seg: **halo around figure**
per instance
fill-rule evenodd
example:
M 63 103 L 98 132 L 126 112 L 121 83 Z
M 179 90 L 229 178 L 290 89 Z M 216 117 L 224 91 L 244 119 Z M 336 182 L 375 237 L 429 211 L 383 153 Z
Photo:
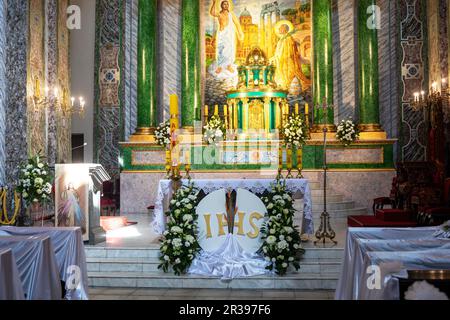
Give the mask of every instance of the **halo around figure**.
M 276 35 L 280 38 L 284 37 L 285 35 L 293 31 L 295 28 L 293 24 L 293 23 L 288 20 L 282 20 L 278 22 L 277 22 L 274 28 L 274 31 Z M 287 26 L 288 28 L 287 32 L 284 34 L 283 35 L 280 31 L 280 28 L 283 26 Z

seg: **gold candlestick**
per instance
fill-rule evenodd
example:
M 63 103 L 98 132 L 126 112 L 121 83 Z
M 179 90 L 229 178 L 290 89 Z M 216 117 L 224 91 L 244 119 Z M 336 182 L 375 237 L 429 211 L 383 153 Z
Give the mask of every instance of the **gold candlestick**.
M 287 161 L 286 159 L 288 173 L 286 177 L 288 179 L 292 179 L 293 177 L 292 173 L 293 165 L 293 153 L 292 146 L 288 144 L 287 147 L 286 154 L 287 152 Z
M 297 171 L 298 169 L 297 179 L 302 179 L 304 178 L 302 174 L 303 166 L 303 148 L 304 147 L 300 146 L 296 148 L 297 156 Z
M 277 179 L 283 179 L 282 170 L 283 172 L 283 150 L 281 144 L 278 151 L 278 172 Z

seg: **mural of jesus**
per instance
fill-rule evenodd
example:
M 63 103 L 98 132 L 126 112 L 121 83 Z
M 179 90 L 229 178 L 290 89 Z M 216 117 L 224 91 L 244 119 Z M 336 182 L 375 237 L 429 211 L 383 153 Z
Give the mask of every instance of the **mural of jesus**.
M 238 19 L 233 11 L 232 4 L 228 1 L 222 1 L 220 4 L 220 9 L 218 9 L 217 0 L 213 0 L 210 10 L 210 15 L 218 20 L 219 28 L 217 34 L 217 38 L 216 61 L 210 66 L 210 73 L 217 78 L 220 79 L 230 78 L 236 76 L 237 67 L 234 63 L 236 59 L 236 49 L 237 45 L 236 40 L 242 41 L 244 39 L 244 35 L 242 28 Z

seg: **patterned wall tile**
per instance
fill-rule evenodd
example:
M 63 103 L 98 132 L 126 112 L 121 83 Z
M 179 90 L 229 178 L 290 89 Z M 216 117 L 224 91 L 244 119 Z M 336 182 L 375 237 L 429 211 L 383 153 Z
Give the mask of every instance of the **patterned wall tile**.
M 46 63 L 45 64 L 45 72 L 46 84 L 48 88 L 53 88 L 58 84 L 57 79 L 57 64 L 58 66 L 57 57 L 58 52 L 57 45 L 57 12 L 58 4 L 57 0 L 46 0 L 46 25 L 45 48 Z M 57 161 L 57 124 L 54 104 L 50 104 L 48 112 L 47 127 L 47 157 L 50 165 L 54 165 Z
M 425 73 L 426 66 L 423 56 L 423 50 L 426 39 L 424 29 L 426 25 L 423 18 L 424 14 L 421 0 L 401 0 L 399 3 L 399 9 L 398 13 L 400 22 L 401 78 L 400 90 L 401 104 L 401 138 L 399 154 L 400 161 L 420 161 L 426 159 L 426 131 L 423 113 L 414 111 L 410 106 L 410 102 L 414 92 L 421 88 L 426 88 Z
M 125 10 L 123 43 L 124 57 L 124 71 L 123 78 L 124 96 L 123 113 L 124 139 L 126 142 L 134 132 L 137 125 L 137 42 L 138 10 L 138 0 L 125 0 Z
M 399 25 L 397 9 L 398 7 L 395 1 L 385 0 L 379 0 L 378 4 L 381 10 L 381 24 L 382 28 L 378 31 L 379 41 L 379 48 L 380 102 L 380 121 L 383 128 L 388 134 L 388 138 L 398 138 L 398 124 L 400 111 L 399 106 L 398 84 L 400 80 L 399 76 L 400 72 L 399 63 L 399 57 L 398 36 Z
M 7 101 L 6 92 L 6 46 L 7 48 L 6 39 L 6 32 L 1 32 L 0 35 L 0 186 L 5 185 L 5 165 L 6 157 L 5 150 L 6 128 L 6 122 L 5 124 L 6 116 Z M 0 0 L 0 30 L 7 30 L 7 0 Z
M 6 163 L 6 182 L 9 187 L 17 182 L 18 174 L 18 167 L 21 162 L 27 159 L 27 104 L 26 100 L 27 92 L 26 84 L 27 80 L 27 54 L 28 32 L 28 0 L 15 0 L 13 1 L 8 1 L 7 12 L 8 10 L 7 19 L 6 40 L 7 46 L 6 50 L 7 54 L 6 67 L 7 91 L 6 134 L 5 152 L 7 156 Z
M 169 107 L 169 95 L 176 94 L 181 98 L 181 0 L 160 0 L 159 5 L 159 17 L 160 33 L 159 44 L 160 52 L 159 56 L 160 74 L 163 75 L 159 84 L 160 91 L 159 93 L 160 99 L 159 103 L 161 120 L 170 118 Z
M 122 28 L 122 19 L 123 9 L 126 7 L 121 0 L 101 0 L 97 2 L 96 35 L 96 80 L 95 96 L 96 104 L 95 129 L 96 141 L 95 146 L 96 160 L 106 168 L 113 177 L 119 172 L 119 165 L 118 161 L 119 153 L 119 142 L 122 137 L 122 120 L 121 108 L 123 104 L 123 89 L 120 76 L 121 71 L 123 55 L 121 44 Z
M 357 63 L 357 55 L 355 37 L 354 4 L 354 0 L 346 1 L 333 0 L 333 41 L 334 89 L 335 119 L 336 123 L 343 119 L 350 118 L 356 119 L 357 91 L 356 71 Z

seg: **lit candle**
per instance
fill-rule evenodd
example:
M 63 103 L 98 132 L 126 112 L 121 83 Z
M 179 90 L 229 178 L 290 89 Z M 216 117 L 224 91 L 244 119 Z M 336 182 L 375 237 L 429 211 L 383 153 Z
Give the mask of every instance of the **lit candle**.
M 436 92 L 437 88 L 437 83 L 435 80 L 432 84 L 432 92 Z
M 445 78 L 444 77 L 441 81 L 444 86 L 447 82 L 447 79 Z
M 174 94 L 172 95 L 170 95 L 170 114 L 173 115 L 178 115 L 178 96 Z
M 71 106 L 74 107 L 75 98 L 73 97 L 71 97 Z
M 414 101 L 417 102 L 419 101 L 419 92 L 415 92 L 414 95 Z
M 422 100 L 426 99 L 425 98 L 425 91 L 422 90 L 421 92 Z
M 37 76 L 35 79 L 35 95 L 39 100 L 40 98 L 40 84 L 39 79 Z
M 54 89 L 54 97 L 57 98 L 58 96 L 58 89 L 56 86 Z
M 49 88 L 47 85 L 44 90 L 45 90 L 45 94 L 47 97 L 49 92 Z

